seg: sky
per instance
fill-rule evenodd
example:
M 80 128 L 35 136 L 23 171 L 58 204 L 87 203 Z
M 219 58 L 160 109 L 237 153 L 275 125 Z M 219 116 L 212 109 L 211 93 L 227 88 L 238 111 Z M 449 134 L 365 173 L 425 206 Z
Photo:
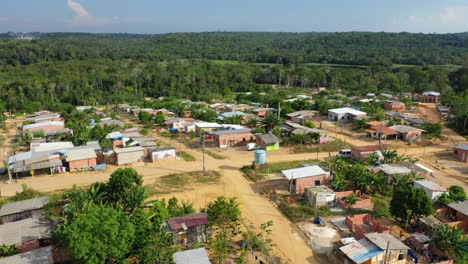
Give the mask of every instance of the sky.
M 336 32 L 351 31 L 445 33 L 464 32 L 468 31 L 468 0 L 2 0 L 0 4 L 0 32 L 82 32 L 105 33 L 152 33 L 222 31 L 267 31 L 298 32 Z

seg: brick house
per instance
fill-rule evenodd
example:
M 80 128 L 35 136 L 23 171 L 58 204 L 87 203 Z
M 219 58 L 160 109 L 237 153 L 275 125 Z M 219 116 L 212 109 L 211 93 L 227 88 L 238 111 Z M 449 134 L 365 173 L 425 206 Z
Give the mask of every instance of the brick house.
M 454 146 L 453 149 L 452 156 L 463 162 L 468 162 L 468 145 L 461 145 L 459 146 Z
M 166 220 L 166 224 L 169 232 L 173 234 L 173 240 L 174 244 L 179 245 L 189 245 L 195 243 L 206 243 L 209 238 L 208 217 L 207 213 L 198 213 L 179 217 L 174 217 Z
M 67 163 L 70 170 L 71 171 L 81 170 L 85 170 L 96 166 L 97 164 L 97 156 L 95 150 L 92 148 L 84 148 L 80 149 L 74 149 L 67 151 L 67 155 L 65 159 L 66 163 Z
M 49 196 L 44 196 L 42 197 L 36 198 L 20 201 L 8 203 L 0 208 L 0 219 L 1 223 L 6 223 L 13 222 L 21 220 L 28 218 L 37 218 L 43 215 L 44 210 L 44 206 L 48 201 Z
M 360 238 L 364 238 L 366 234 L 373 233 L 385 233 L 390 234 L 390 229 L 378 221 L 373 218 L 370 214 L 358 214 L 360 215 L 347 216 L 345 221 L 347 226 L 349 227 L 352 232 L 356 234 L 356 236 Z
M 440 93 L 431 91 L 429 92 L 424 92 L 422 96 L 423 96 L 423 102 L 428 103 L 438 103 L 440 99 Z
M 265 150 L 277 150 L 279 149 L 279 145 L 281 141 L 276 135 L 272 134 L 257 134 L 255 138 L 256 144 L 258 146 L 262 149 Z
M 216 131 L 212 133 L 215 146 L 218 147 L 222 148 L 238 146 L 245 145 L 248 143 L 252 140 L 252 135 L 250 130 L 244 129 L 238 129 L 234 130 L 228 130 Z
M 260 118 L 264 118 L 270 114 L 271 114 L 276 110 L 272 108 L 256 108 L 252 109 L 252 113 L 257 117 Z
M 378 145 L 371 145 L 369 146 L 364 146 L 352 147 L 351 150 L 351 156 L 352 158 L 357 160 L 364 159 L 372 155 L 377 151 L 381 149 L 380 148 Z
M 0 225 L 0 245 L 13 246 L 19 249 L 21 253 L 22 253 L 37 249 L 41 247 L 41 242 L 49 240 L 52 238 L 52 232 L 56 226 L 54 223 L 44 219 L 34 218 L 30 218 L 6 224 Z
M 400 138 L 405 141 L 410 142 L 421 139 L 424 130 L 409 126 L 403 125 L 396 125 L 389 127 L 389 128 L 396 131 L 400 134 Z
M 454 202 L 447 205 L 447 208 L 444 208 L 436 210 L 435 218 L 436 218 L 441 222 L 447 224 L 452 227 L 456 226 L 460 229 L 463 229 L 465 232 L 465 234 L 468 233 L 468 199 L 462 202 Z
M 403 102 L 393 101 L 389 101 L 391 102 L 386 102 L 384 103 L 384 107 L 386 110 L 393 111 L 404 111 L 405 109 L 405 104 Z
M 327 185 L 329 181 L 329 173 L 325 171 L 317 165 L 309 166 L 300 168 L 285 170 L 282 171 L 282 175 L 289 180 L 290 192 L 299 193 L 304 193 L 306 188 L 309 187 L 316 186 Z

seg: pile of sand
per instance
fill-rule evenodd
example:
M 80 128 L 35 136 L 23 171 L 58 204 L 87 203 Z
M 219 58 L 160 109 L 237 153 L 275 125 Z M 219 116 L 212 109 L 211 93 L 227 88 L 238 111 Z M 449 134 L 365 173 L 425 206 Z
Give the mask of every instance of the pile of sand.
M 309 243 L 316 253 L 323 254 L 327 254 L 331 252 L 333 245 L 332 240 L 337 234 L 336 230 L 331 228 L 325 227 L 320 227 L 313 224 L 308 223 L 301 226 L 300 228 L 304 231 L 305 235 L 309 238 Z

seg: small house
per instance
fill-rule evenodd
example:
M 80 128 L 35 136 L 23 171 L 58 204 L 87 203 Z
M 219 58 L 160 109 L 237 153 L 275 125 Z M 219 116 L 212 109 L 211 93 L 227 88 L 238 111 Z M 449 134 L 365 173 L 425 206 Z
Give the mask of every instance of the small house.
M 217 119 L 223 122 L 224 121 L 229 118 L 236 117 L 240 116 L 241 118 L 242 116 L 243 120 L 246 115 L 246 113 L 239 111 L 234 111 L 230 112 L 226 112 L 221 114 L 217 116 Z
M 421 139 L 424 130 L 409 126 L 403 125 L 396 125 L 389 127 L 389 128 L 396 131 L 401 134 L 401 139 L 406 140 L 404 141 L 410 142 Z
M 319 115 L 319 113 L 318 111 L 310 110 L 303 110 L 299 111 L 293 112 L 285 115 L 290 120 L 303 125 L 304 123 L 308 121 L 312 121 L 315 116 Z
M 274 113 L 275 109 L 269 108 L 255 108 L 251 110 L 253 111 L 252 112 L 256 117 L 260 118 L 264 118 L 269 115 L 273 113 Z
M 448 204 L 446 208 L 437 209 L 435 214 L 426 218 L 419 218 L 420 226 L 420 230 L 425 232 L 429 232 L 433 228 L 435 224 L 446 224 L 451 227 L 456 227 L 460 229 L 463 229 L 465 234 L 468 234 L 468 200 L 457 202 L 453 202 Z
M 468 162 L 468 145 L 462 145 L 458 146 L 454 146 L 453 149 L 452 156 L 457 159 L 463 162 Z
M 312 186 L 314 187 L 309 187 L 305 188 L 305 194 L 307 198 L 308 204 L 314 207 L 329 206 L 333 206 L 336 199 L 336 195 L 334 191 L 326 186 Z
M 206 249 L 202 247 L 203 248 L 192 249 L 174 253 L 173 257 L 175 264 L 211 264 L 207 254 Z
M 137 147 L 119 148 L 114 148 L 115 154 L 116 152 L 116 161 L 117 165 L 128 164 L 134 163 L 136 162 L 143 161 L 146 155 L 145 154 L 145 150 L 144 148 L 140 146 L 135 146 Z
M 22 220 L 6 224 L 0 225 L 0 245 L 13 246 L 19 249 L 22 253 L 37 249 L 41 247 L 41 243 L 45 240 L 48 240 L 52 238 L 52 232 L 55 228 L 56 225 L 52 222 L 48 220 L 44 219 L 32 218 Z
M 74 146 L 72 142 L 50 142 L 48 143 L 32 143 L 30 144 L 30 148 L 31 152 L 44 152 L 48 151 L 61 150 L 74 148 Z
M 427 180 L 417 180 L 419 181 L 414 181 L 414 188 L 417 189 L 423 189 L 430 199 L 433 201 L 438 197 L 444 193 L 448 192 L 449 191 L 445 188 L 431 181 Z
M 381 234 L 376 233 L 372 234 L 368 234 L 363 238 L 353 243 L 344 246 L 339 249 L 345 259 L 345 263 L 354 263 L 359 264 L 363 263 L 368 264 L 378 264 L 382 263 L 393 264 L 406 264 L 407 262 L 408 250 L 411 249 L 398 239 L 389 234 Z
M 305 193 L 305 188 L 315 186 L 328 185 L 329 172 L 324 171 L 321 167 L 315 165 L 313 166 L 308 166 L 300 168 L 285 170 L 282 171 L 282 175 L 289 180 L 290 186 L 290 192 L 299 193 Z
M 208 215 L 205 213 L 199 213 L 178 217 L 174 217 L 166 220 L 167 227 L 169 232 L 173 234 L 173 240 L 174 244 L 179 245 L 190 245 L 194 243 L 205 243 L 209 240 Z
M 377 145 L 372 145 L 368 146 L 364 146 L 352 147 L 351 150 L 351 158 L 358 160 L 364 159 L 375 154 L 375 152 L 380 151 L 380 147 Z
M 384 107 L 386 110 L 393 111 L 404 111 L 405 109 L 405 104 L 402 102 L 394 101 L 384 102 Z
M 385 139 L 383 140 L 390 139 L 397 139 L 399 135 L 400 134 L 396 131 L 387 127 L 384 123 L 376 121 L 366 123 L 371 127 L 365 130 L 373 139 Z
M 343 123 L 347 123 L 352 122 L 355 118 L 359 117 L 363 117 L 367 116 L 367 113 L 354 109 L 346 107 L 342 107 L 344 108 L 330 109 L 328 111 L 328 120 Z
M 251 139 L 252 135 L 250 130 L 244 129 L 238 129 L 236 130 L 228 130 L 216 131 L 212 133 L 213 137 L 213 141 L 216 147 L 223 148 L 238 146 L 245 145 L 251 141 Z
M 261 149 L 269 151 L 270 150 L 278 150 L 280 146 L 279 145 L 281 141 L 276 135 L 272 134 L 257 134 L 256 137 L 256 145 L 260 147 Z
M 440 100 L 440 93 L 432 91 L 428 92 L 425 92 L 422 94 L 423 98 L 423 102 L 426 103 L 438 103 Z
M 90 168 L 94 168 L 97 164 L 97 157 L 96 153 L 94 149 L 90 147 L 91 148 L 79 148 L 68 150 L 65 155 L 66 166 L 71 170 L 69 171 L 85 170 L 89 170 Z
M 7 257 L 0 258 L 0 264 L 54 264 L 53 253 L 53 246 L 45 246 L 47 247 L 40 248 L 23 253 Z
M 153 162 L 160 160 L 167 159 L 175 159 L 177 155 L 176 154 L 176 148 L 172 147 L 163 147 L 165 148 L 160 148 L 148 149 L 149 156 Z
M 38 218 L 42 216 L 44 211 L 44 207 L 50 197 L 46 196 L 36 198 L 20 201 L 8 203 L 4 205 L 0 208 L 0 222 L 5 223 L 13 222 L 21 220 L 28 218 Z

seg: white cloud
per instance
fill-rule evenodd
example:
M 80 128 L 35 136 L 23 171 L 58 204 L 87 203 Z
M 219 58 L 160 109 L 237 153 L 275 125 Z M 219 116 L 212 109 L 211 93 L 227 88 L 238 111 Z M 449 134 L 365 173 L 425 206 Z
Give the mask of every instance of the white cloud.
M 466 25 L 468 30 L 468 6 L 465 6 L 461 7 L 455 7 L 443 8 L 440 13 L 439 17 L 441 22 L 447 24 L 451 23 L 462 24 Z
M 433 33 L 464 32 L 468 30 L 468 6 L 461 6 L 457 7 L 448 7 L 435 10 L 431 13 L 421 14 L 414 14 L 404 17 L 395 17 L 391 26 L 391 30 L 396 31 L 405 31 L 414 32 Z
M 73 11 L 74 15 L 67 23 L 71 26 L 97 26 L 109 23 L 108 19 L 96 17 L 91 15 L 79 2 L 75 2 L 74 0 L 67 0 L 67 4 L 69 8 Z

